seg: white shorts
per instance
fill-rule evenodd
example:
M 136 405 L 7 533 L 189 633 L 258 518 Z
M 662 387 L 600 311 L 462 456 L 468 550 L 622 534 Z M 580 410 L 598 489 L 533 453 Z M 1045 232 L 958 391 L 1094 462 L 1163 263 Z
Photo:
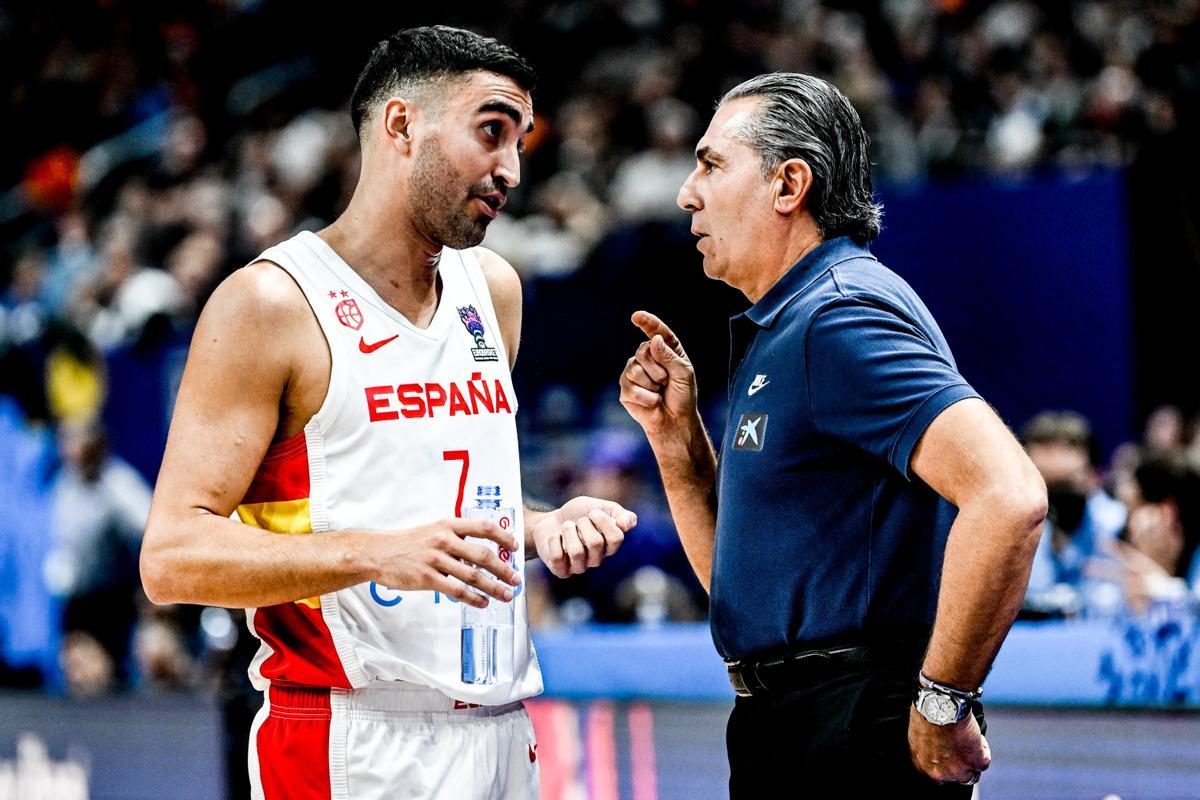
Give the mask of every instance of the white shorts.
M 522 703 L 471 707 L 425 687 L 396 683 L 354 690 L 271 687 L 251 730 L 249 752 L 250 793 L 255 800 L 477 800 L 536 800 L 540 794 L 535 733 Z

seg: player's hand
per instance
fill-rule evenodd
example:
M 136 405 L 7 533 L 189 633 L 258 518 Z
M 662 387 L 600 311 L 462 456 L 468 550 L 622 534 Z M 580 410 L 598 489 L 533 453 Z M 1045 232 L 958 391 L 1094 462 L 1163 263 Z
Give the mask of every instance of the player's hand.
M 916 710 L 915 706 L 910 706 L 908 737 L 912 761 L 918 770 L 939 783 L 977 783 L 981 773 L 988 769 L 991 761 L 990 746 L 981 731 L 974 715 L 970 713 L 958 724 L 940 726 L 931 724 Z
M 544 514 L 531 529 L 536 551 L 552 574 L 561 578 L 580 573 L 601 563 L 603 559 L 615 553 L 622 543 L 625 534 L 636 525 L 637 519 L 634 513 L 611 501 L 582 496 L 573 499 L 555 511 Z
M 467 537 L 486 539 L 515 552 L 518 545 L 512 533 L 504 531 L 492 521 L 451 518 L 434 523 L 383 535 L 375 553 L 381 564 L 375 582 L 396 590 L 434 590 L 477 607 L 485 607 L 489 600 L 467 587 L 473 587 L 501 601 L 511 601 L 513 594 L 512 587 L 521 583 L 517 572 L 500 559 L 496 551 L 478 542 L 467 541 Z M 495 581 L 487 572 L 501 580 Z
M 638 348 L 634 356 L 628 360 L 620 378 L 620 402 L 651 438 L 675 430 L 691 422 L 696 413 L 697 393 L 694 370 L 679 340 L 667 325 L 654 315 L 645 311 L 636 311 L 631 320 L 648 338 Z

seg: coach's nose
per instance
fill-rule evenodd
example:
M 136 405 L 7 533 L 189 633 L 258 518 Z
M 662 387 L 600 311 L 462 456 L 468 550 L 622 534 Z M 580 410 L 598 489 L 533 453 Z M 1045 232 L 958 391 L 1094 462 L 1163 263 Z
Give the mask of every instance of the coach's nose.
M 681 187 L 678 193 L 676 203 L 681 209 L 690 213 L 694 213 L 702 208 L 703 204 L 698 194 L 695 190 L 694 182 L 701 168 L 698 164 L 696 169 L 690 174 Z

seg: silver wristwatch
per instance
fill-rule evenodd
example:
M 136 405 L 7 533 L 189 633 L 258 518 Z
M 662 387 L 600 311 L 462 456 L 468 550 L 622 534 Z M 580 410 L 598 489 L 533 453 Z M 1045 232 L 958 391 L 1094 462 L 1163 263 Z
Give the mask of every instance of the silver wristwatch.
M 970 711 L 973 702 L 977 702 L 983 693 L 981 688 L 971 692 L 953 688 L 936 682 L 926 676 L 922 671 L 918 672 L 918 687 L 914 703 L 921 716 L 932 724 L 940 726 L 956 724 L 964 719 Z

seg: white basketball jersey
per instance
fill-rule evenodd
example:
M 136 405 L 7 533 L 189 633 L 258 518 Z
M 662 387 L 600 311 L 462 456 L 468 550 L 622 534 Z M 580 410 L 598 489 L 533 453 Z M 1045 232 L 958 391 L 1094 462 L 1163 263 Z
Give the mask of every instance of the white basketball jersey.
M 524 577 L 523 513 L 515 416 L 517 404 L 490 294 L 479 264 L 471 251 L 444 250 L 439 268 L 443 288 L 438 309 L 427 330 L 416 327 L 389 305 L 317 235 L 306 231 L 266 251 L 259 257 L 285 268 L 304 292 L 328 343 L 332 363 L 329 390 L 320 409 L 294 438 L 272 445 L 236 514 L 245 523 L 282 534 L 312 534 L 347 529 L 396 531 L 467 513 L 480 486 L 515 510 L 518 551 L 500 551 Z M 378 681 L 404 681 L 432 687 L 462 702 L 495 705 L 535 695 L 542 690 L 541 675 L 529 636 L 523 582 L 514 600 L 515 680 L 492 685 L 463 683 L 460 656 L 461 604 L 433 591 L 398 591 L 371 582 L 298 602 L 249 610 L 249 626 L 262 643 L 250 672 L 256 688 L 269 684 L 354 688 Z

